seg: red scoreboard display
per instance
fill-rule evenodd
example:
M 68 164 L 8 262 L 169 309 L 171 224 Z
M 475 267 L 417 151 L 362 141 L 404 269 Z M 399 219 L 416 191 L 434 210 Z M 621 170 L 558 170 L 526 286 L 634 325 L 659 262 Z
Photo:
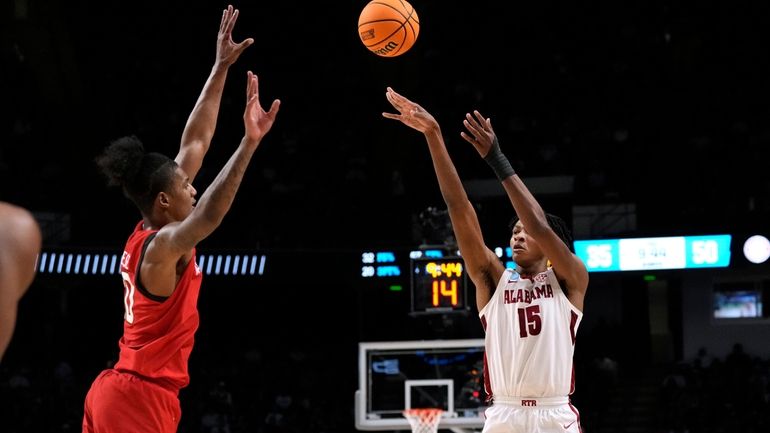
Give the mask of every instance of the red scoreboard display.
M 412 314 L 433 313 L 468 311 L 467 298 L 467 277 L 462 258 L 458 256 L 431 258 L 426 257 L 411 259 L 411 310 Z

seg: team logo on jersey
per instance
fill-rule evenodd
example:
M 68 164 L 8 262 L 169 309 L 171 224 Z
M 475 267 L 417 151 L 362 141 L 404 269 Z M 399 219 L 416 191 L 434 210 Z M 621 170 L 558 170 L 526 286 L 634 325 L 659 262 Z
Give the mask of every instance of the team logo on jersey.
M 513 287 L 515 288 L 505 290 L 503 294 L 504 296 L 503 300 L 504 304 L 529 303 L 542 298 L 553 298 L 553 290 L 551 284 L 543 284 L 530 287 Z
M 122 269 L 128 269 L 128 264 L 130 260 L 131 256 L 130 255 L 127 251 L 124 251 L 121 260 L 120 264 Z
M 534 278 L 534 281 L 539 282 L 545 282 L 547 279 L 547 273 L 545 272 L 537 274 Z

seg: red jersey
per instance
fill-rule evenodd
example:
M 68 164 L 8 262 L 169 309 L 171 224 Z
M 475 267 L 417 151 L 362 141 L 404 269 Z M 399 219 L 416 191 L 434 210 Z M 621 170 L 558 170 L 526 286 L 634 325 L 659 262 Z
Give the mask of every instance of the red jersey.
M 197 303 L 202 278 L 202 274 L 195 261 L 195 250 L 174 291 L 169 297 L 153 295 L 139 282 L 139 271 L 147 246 L 157 233 L 157 230 L 143 230 L 143 223 L 139 222 L 126 244 L 121 263 L 121 272 L 124 288 L 124 332 L 119 342 L 120 352 L 119 359 L 114 368 L 120 371 L 129 372 L 154 381 L 166 387 L 179 390 L 189 384 L 188 361 L 194 342 L 194 336 L 199 324 L 199 317 Z

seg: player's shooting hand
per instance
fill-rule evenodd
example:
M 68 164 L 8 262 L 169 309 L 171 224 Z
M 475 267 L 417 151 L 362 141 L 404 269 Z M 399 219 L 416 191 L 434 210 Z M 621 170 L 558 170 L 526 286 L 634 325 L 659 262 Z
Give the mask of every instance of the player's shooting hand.
M 386 98 L 400 114 L 389 113 L 383 112 L 382 114 L 385 118 L 398 120 L 410 127 L 424 133 L 432 129 L 437 128 L 437 123 L 434 117 L 422 107 L 394 91 L 392 88 L 388 87 L 386 93 Z
M 276 99 L 272 103 L 269 111 L 265 112 L 259 100 L 258 77 L 249 70 L 247 74 L 248 79 L 247 86 L 247 102 L 244 115 L 245 137 L 249 142 L 258 145 L 261 140 L 272 127 L 280 107 L 280 100 Z
M 232 31 L 239 15 L 239 9 L 234 9 L 231 4 L 223 12 L 218 34 L 216 63 L 228 67 L 236 62 L 242 52 L 255 41 L 253 38 L 248 38 L 239 43 L 235 43 L 232 38 Z
M 496 138 L 491 123 L 491 119 L 483 117 L 479 111 L 474 110 L 473 115 L 467 112 L 466 117 L 463 123 L 468 132 L 461 132 L 461 137 L 473 145 L 482 157 L 485 157 L 489 152 Z

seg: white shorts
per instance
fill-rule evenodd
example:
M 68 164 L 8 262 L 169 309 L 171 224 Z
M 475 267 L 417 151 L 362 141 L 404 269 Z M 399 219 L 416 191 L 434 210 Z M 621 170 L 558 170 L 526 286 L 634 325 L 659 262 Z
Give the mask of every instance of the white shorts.
M 572 405 L 567 397 L 546 398 L 512 397 L 502 398 L 496 397 L 492 406 L 485 410 L 485 420 L 482 433 L 582 433 L 578 410 Z

